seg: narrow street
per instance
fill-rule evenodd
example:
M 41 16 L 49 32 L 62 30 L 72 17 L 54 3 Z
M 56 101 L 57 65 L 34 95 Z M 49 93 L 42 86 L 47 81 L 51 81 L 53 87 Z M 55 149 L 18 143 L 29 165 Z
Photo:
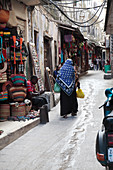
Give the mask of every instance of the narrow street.
M 103 115 L 102 109 L 99 110 L 98 107 L 103 104 L 106 99 L 104 92 L 106 88 L 113 87 L 113 79 L 107 80 L 104 79 L 104 73 L 101 71 L 95 71 L 91 70 L 84 76 L 80 78 L 81 88 L 85 94 L 85 99 L 78 99 L 79 107 L 78 117 L 73 117 L 69 114 L 67 119 L 60 118 L 60 103 L 49 112 L 49 123 L 45 124 L 41 124 L 34 128 L 24 135 L 0 151 L 0 170 L 100 170 L 105 168 L 100 165 L 96 159 L 95 151 L 95 147 L 96 135 L 101 126 Z

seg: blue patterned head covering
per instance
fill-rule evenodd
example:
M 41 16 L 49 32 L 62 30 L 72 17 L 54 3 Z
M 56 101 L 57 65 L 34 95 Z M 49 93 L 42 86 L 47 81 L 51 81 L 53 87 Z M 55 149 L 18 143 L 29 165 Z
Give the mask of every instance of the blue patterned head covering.
M 74 89 L 75 85 L 75 71 L 73 66 L 73 62 L 72 59 L 67 59 L 64 64 L 59 71 L 59 75 L 58 73 L 56 80 L 57 83 L 65 93 L 69 96 L 71 95 Z

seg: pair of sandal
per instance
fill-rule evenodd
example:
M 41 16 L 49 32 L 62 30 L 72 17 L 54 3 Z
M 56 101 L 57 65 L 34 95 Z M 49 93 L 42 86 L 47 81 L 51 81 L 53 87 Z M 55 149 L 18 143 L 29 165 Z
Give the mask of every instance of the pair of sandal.
M 74 112 L 70 114 L 73 116 L 77 116 L 77 111 L 75 114 Z
M 63 118 L 67 119 L 67 115 L 64 115 Z

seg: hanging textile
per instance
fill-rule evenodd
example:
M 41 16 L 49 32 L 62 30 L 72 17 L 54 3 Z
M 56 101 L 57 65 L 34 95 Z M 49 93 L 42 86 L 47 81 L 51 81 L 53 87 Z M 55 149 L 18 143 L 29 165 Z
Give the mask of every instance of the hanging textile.
M 63 51 L 61 51 L 61 63 L 63 63 Z

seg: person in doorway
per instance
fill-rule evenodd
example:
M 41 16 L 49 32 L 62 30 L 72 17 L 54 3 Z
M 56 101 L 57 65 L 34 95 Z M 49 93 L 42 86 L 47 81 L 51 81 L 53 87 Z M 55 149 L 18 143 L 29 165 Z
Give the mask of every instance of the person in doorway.
M 38 80 L 37 76 L 32 76 L 30 81 L 29 79 L 27 82 L 27 98 L 31 100 L 32 104 L 32 109 L 37 110 L 45 104 L 47 104 L 47 102 L 45 98 L 43 97 L 38 96 L 44 92 L 40 92 L 39 94 L 38 90 L 37 92 L 35 86 Z
M 53 73 L 53 76 L 55 80 L 54 79 L 54 84 L 59 70 L 59 67 L 57 65 L 56 68 Z
M 60 98 L 60 115 L 64 117 L 62 118 L 67 118 L 67 115 L 71 113 L 73 117 L 74 116 L 77 115 L 78 108 L 76 100 L 76 95 L 75 78 L 75 71 L 73 65 L 72 59 L 67 59 L 61 68 L 58 75 L 57 76 L 56 80 L 57 84 L 61 87 Z

